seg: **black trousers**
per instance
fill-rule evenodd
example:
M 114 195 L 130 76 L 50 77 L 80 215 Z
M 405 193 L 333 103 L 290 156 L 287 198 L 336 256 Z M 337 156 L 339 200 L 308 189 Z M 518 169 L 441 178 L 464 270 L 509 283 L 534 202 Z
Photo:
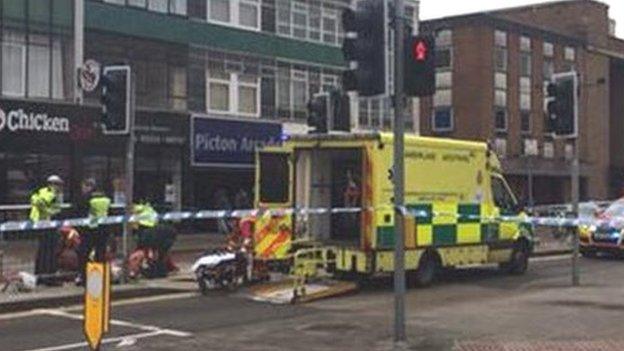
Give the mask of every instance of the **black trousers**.
M 35 274 L 38 278 L 38 283 L 45 284 L 50 284 L 54 283 L 54 278 L 52 275 L 56 273 L 58 266 L 57 256 L 59 248 L 59 234 L 54 231 L 49 231 L 41 234 L 39 238 L 35 264 Z
M 86 273 L 86 265 L 92 252 L 94 252 L 94 262 L 104 262 L 106 258 L 107 245 L 108 239 L 108 234 L 105 228 L 91 228 L 89 229 L 85 229 L 81 235 L 81 243 L 78 252 L 79 264 L 79 268 L 82 280 L 84 281 Z

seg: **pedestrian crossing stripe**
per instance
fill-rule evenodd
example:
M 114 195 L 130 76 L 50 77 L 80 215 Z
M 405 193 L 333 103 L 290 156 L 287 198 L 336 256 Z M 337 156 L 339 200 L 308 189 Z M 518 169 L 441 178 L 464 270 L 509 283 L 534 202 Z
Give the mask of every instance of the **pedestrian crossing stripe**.
M 506 221 L 499 219 L 488 218 L 497 212 L 493 204 L 436 203 L 412 204 L 406 205 L 406 212 L 419 214 L 415 216 L 408 216 L 404 217 L 405 229 L 405 248 L 411 248 L 432 246 L 441 247 L 446 246 L 495 243 L 502 240 L 509 241 L 515 238 L 519 230 L 519 226 L 517 222 Z M 381 249 L 394 247 L 394 220 L 388 220 L 388 213 L 380 226 L 378 217 L 376 248 Z

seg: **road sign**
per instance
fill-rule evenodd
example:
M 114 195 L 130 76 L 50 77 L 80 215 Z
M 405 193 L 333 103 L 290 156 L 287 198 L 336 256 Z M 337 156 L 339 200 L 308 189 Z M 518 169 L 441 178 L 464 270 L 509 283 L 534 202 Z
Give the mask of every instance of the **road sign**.
M 110 307 L 110 268 L 108 263 L 88 262 L 86 269 L 85 300 L 84 301 L 84 332 L 87 342 L 92 350 L 99 350 L 100 345 L 103 335 L 109 331 Z
M 99 84 L 101 68 L 100 64 L 96 60 L 89 60 L 85 61 L 84 65 L 79 70 L 79 82 L 80 88 L 87 92 L 91 92 L 95 90 Z

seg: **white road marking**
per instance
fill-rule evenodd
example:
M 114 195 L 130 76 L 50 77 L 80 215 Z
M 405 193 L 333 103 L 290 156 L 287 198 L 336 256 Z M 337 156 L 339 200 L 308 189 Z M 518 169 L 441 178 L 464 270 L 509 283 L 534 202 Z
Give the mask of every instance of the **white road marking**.
M 571 254 L 564 254 L 560 255 L 550 256 L 534 257 L 530 258 L 530 262 L 543 262 L 556 261 L 569 259 L 573 258 Z
M 13 319 L 29 317 L 36 316 L 41 314 L 39 310 L 35 309 L 27 311 L 11 313 L 4 314 L 0 314 L 0 320 L 9 320 Z
M 164 335 L 183 338 L 192 336 L 192 334 L 187 332 L 177 330 L 162 328 L 155 326 L 129 322 L 120 320 L 111 320 L 111 325 L 141 330 L 142 333 L 133 334 L 116 337 L 102 339 L 102 344 L 118 343 L 117 347 L 121 347 L 133 345 L 140 339 Z M 67 312 L 59 309 L 36 309 L 38 310 L 29 311 L 29 315 L 46 315 L 71 319 L 76 320 L 83 320 L 84 316 Z M 85 342 L 74 343 L 50 347 L 27 350 L 28 351 L 61 351 L 87 347 L 89 345 Z
M 101 344 L 117 343 L 129 338 L 136 340 L 141 339 L 162 335 L 165 333 L 158 331 L 151 332 L 140 333 L 117 337 L 107 338 L 102 339 Z M 56 346 L 43 348 L 34 349 L 26 350 L 29 351 L 59 351 L 75 349 L 83 348 L 88 347 L 88 342 L 78 342 L 80 343 L 75 343 Z
M 193 334 L 190 333 L 176 330 L 157 327 L 158 326 L 147 325 L 119 320 L 112 319 L 110 322 L 112 326 L 113 325 L 117 326 L 130 328 L 137 329 L 144 331 L 158 332 L 172 336 L 181 337 L 189 337 Z M 60 310 L 40 310 L 40 313 L 43 314 L 67 318 L 77 320 L 83 320 L 85 316 L 81 315 L 75 314 Z

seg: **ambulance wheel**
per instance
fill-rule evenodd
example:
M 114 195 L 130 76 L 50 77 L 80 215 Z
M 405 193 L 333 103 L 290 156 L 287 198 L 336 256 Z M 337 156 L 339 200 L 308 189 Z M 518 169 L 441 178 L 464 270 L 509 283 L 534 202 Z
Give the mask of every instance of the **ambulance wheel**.
M 500 264 L 500 268 L 505 272 L 509 274 L 516 275 L 521 275 L 525 273 L 528 268 L 529 256 L 529 252 L 528 245 L 524 241 L 520 241 L 516 243 L 516 244 L 512 253 L 511 260 L 508 262 Z
M 409 281 L 409 285 L 415 287 L 426 287 L 432 284 L 435 278 L 440 266 L 439 258 L 435 252 L 424 252 L 419 261 L 418 268 L 410 272 L 408 276 Z

